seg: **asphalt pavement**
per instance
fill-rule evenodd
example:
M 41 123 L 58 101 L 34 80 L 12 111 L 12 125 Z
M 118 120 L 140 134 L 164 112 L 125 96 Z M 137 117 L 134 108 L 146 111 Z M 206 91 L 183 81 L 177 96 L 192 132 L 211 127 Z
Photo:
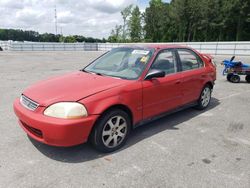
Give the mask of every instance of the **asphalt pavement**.
M 131 135 L 125 147 L 111 154 L 103 154 L 96 151 L 88 143 L 68 148 L 51 147 L 30 139 L 19 126 L 13 111 L 12 104 L 15 98 L 19 97 L 22 91 L 29 85 L 46 78 L 80 69 L 103 52 L 0 52 L 0 145 L 0 187 L 48 188 L 53 187 L 99 187 L 115 188 L 126 187 L 172 187 L 209 188 L 213 187 L 250 188 L 250 85 L 245 82 L 243 76 L 240 84 L 234 84 L 227 82 L 225 77 L 220 76 L 222 68 L 219 63 L 222 59 L 231 57 L 217 56 L 215 59 L 218 64 L 218 72 L 212 100 L 209 108 L 204 111 L 198 111 L 192 108 L 181 111 L 135 129 Z M 250 57 L 240 57 L 240 59 L 250 64 Z

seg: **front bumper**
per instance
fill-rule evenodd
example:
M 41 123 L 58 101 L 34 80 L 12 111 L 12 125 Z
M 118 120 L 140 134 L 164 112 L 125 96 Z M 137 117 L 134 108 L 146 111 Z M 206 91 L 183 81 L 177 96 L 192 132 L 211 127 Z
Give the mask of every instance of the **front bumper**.
M 49 145 L 58 146 L 71 146 L 80 144 L 86 142 L 93 126 L 95 122 L 99 115 L 89 115 L 88 117 L 79 119 L 69 120 L 50 117 L 43 115 L 44 107 L 39 107 L 34 111 L 29 110 L 23 107 L 18 99 L 16 99 L 13 106 L 15 113 L 19 120 L 19 124 L 28 135 L 34 139 L 38 141 Z

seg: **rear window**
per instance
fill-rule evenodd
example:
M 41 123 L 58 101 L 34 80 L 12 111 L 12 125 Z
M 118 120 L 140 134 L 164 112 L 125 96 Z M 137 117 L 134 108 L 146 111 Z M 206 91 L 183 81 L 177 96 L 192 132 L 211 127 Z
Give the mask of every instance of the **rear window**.
M 182 69 L 183 71 L 197 69 L 203 67 L 204 67 L 204 63 L 203 62 L 198 55 L 196 55 L 193 51 L 185 49 L 178 49 L 178 52 L 180 59 L 182 67 Z

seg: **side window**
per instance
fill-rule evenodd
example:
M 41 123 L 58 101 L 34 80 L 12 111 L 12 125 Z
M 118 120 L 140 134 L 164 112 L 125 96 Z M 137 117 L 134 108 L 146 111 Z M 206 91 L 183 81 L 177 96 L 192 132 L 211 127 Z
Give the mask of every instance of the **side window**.
M 176 66 L 176 61 L 175 54 L 171 51 L 167 50 L 167 51 L 160 52 L 156 58 L 152 66 L 151 65 L 151 69 L 157 69 L 165 71 L 166 76 L 168 74 L 175 73 L 177 69 Z
M 199 68 L 205 65 L 203 63 L 202 61 L 196 54 L 189 50 L 181 49 L 179 49 L 178 52 L 180 59 L 182 67 L 182 69 L 183 71 L 195 69 Z

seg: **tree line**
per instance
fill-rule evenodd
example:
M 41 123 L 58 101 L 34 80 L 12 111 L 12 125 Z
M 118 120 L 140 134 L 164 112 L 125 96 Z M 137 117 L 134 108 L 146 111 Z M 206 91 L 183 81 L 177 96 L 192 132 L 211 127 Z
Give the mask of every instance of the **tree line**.
M 67 43 L 84 42 L 106 42 L 106 40 L 104 39 L 100 39 L 89 37 L 85 37 L 80 35 L 64 36 L 59 34 L 57 35 L 50 33 L 45 33 L 41 34 L 35 31 L 26 31 L 18 29 L 0 29 L 0 40 L 4 40 L 23 41 L 44 42 L 63 42 Z
M 123 22 L 119 25 L 115 26 L 107 40 L 105 39 L 100 39 L 78 35 L 66 36 L 49 33 L 40 34 L 40 33 L 33 31 L 25 31 L 18 29 L 0 29 L 0 40 L 28 41 L 41 42 L 124 42 L 176 42 L 199 41 L 250 41 L 250 0 L 172 0 L 168 3 L 161 0 L 150 0 L 149 5 L 142 13 L 138 6 L 130 5 L 120 12 L 121 14 Z
M 112 31 L 108 39 L 111 42 L 175 42 L 198 41 L 250 41 L 250 0 L 173 0 L 169 3 L 158 0 L 151 0 L 148 7 L 145 10 L 145 12 L 141 12 L 138 6 L 134 6 L 130 5 L 120 12 L 124 22 L 120 25 L 116 25 Z

